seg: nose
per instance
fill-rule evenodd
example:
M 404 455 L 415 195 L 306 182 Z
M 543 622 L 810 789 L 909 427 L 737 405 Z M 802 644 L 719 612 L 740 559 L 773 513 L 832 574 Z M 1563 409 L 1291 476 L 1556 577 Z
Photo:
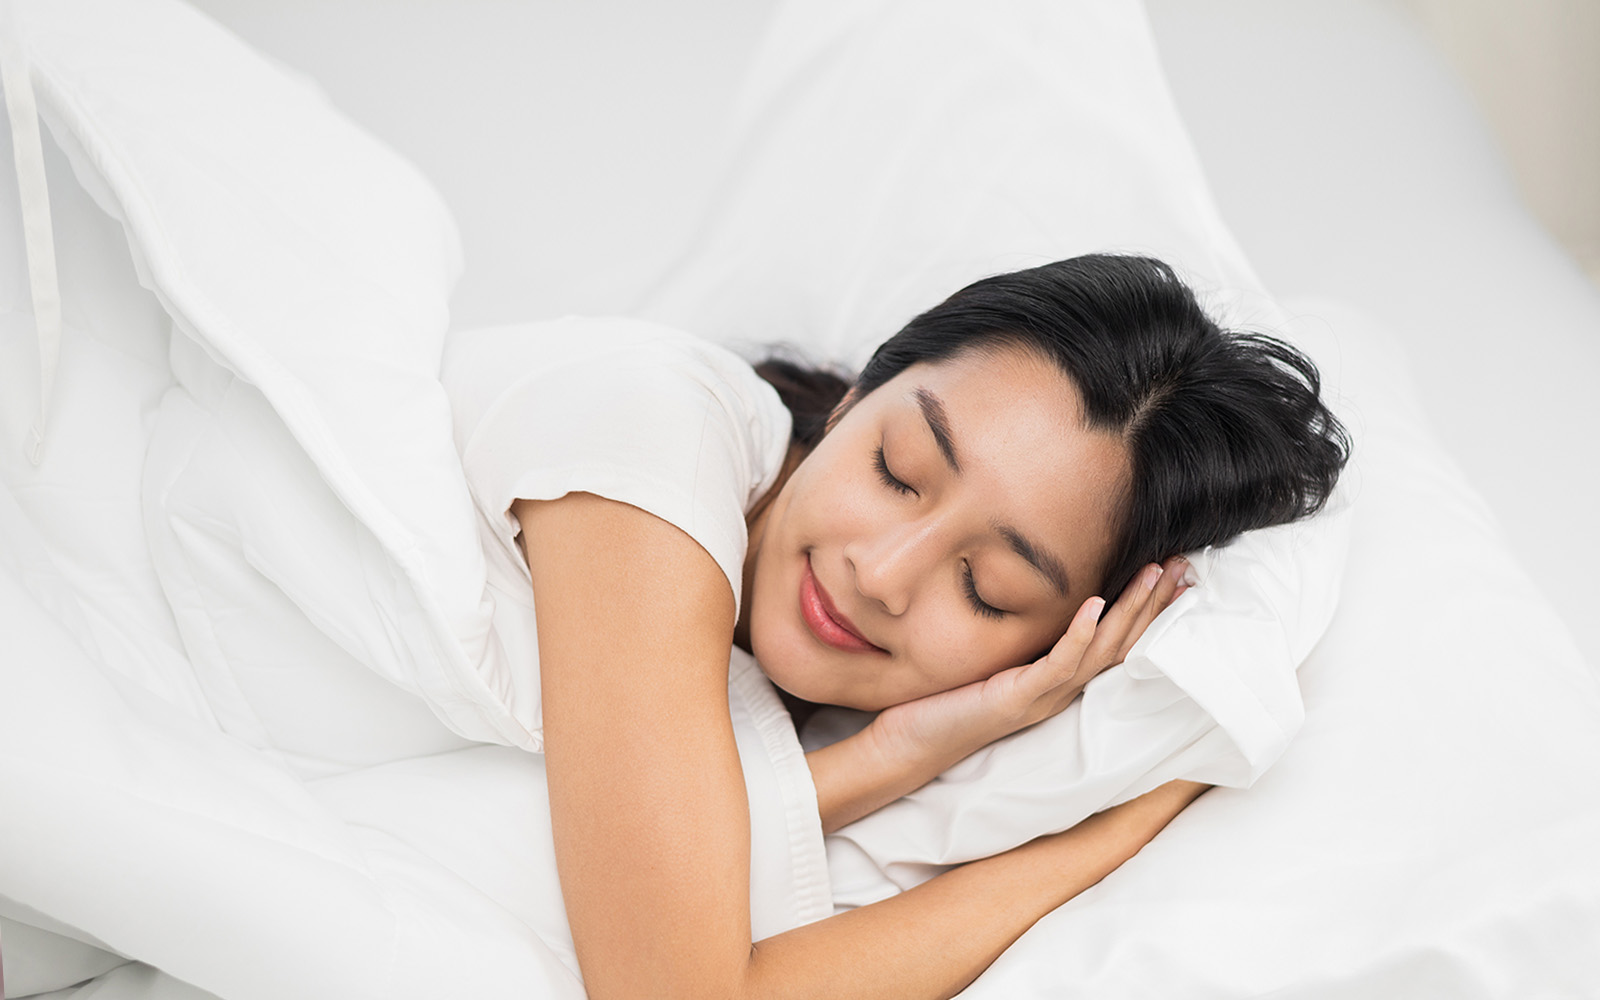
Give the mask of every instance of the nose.
M 891 615 L 898 616 L 906 612 L 919 582 L 926 579 L 936 560 L 937 524 L 929 519 L 893 524 L 861 536 L 844 545 L 844 556 L 853 573 L 856 589 L 864 597 L 879 604 Z

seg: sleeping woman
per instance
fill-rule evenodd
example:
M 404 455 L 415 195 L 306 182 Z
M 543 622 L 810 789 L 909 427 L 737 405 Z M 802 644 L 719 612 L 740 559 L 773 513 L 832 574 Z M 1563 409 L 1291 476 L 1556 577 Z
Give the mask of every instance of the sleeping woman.
M 1097 673 L 1120 662 L 1149 624 L 1187 586 L 1184 553 L 1315 512 L 1328 496 L 1349 452 L 1346 435 L 1322 401 L 1312 362 L 1279 340 L 1219 330 L 1170 268 L 1146 257 L 1086 256 L 976 282 L 914 320 L 883 344 L 851 385 L 780 363 L 755 370 L 714 346 L 639 323 L 595 321 L 579 344 L 453 344 L 446 371 L 453 395 L 486 400 L 466 415 L 464 460 L 480 504 L 499 509 L 532 579 L 551 814 L 564 903 L 590 997 L 945 997 L 960 991 L 1034 922 L 1130 858 L 1205 787 L 1175 781 L 1062 832 L 954 869 L 895 897 L 756 942 L 750 929 L 750 821 L 727 695 L 730 649 L 749 651 L 792 707 L 828 703 L 879 713 L 862 732 L 808 755 L 824 830 L 834 830 L 910 792 L 983 745 L 1061 711 Z M 558 429 L 533 424 L 553 407 L 566 415 Z

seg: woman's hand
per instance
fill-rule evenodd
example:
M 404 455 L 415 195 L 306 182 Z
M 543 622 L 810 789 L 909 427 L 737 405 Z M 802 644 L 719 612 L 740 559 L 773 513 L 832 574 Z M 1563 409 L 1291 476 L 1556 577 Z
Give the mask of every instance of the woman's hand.
M 829 833 L 921 787 L 949 767 L 987 744 L 1063 711 L 1102 670 L 1121 662 L 1149 625 L 1186 587 L 1187 561 L 1177 555 L 1161 566 L 1150 564 L 1135 578 L 1103 617 L 1104 600 L 1093 597 L 1080 608 L 1063 636 L 1046 656 L 1032 663 L 1004 670 L 984 680 L 887 708 L 861 733 L 808 754 L 824 830 Z
M 1032 663 L 1004 670 L 986 679 L 888 708 L 873 722 L 873 738 L 880 741 L 880 751 L 891 759 L 906 755 L 915 760 L 930 758 L 952 764 L 987 744 L 1063 711 L 1101 671 L 1122 662 L 1152 621 L 1186 589 L 1187 559 L 1175 555 L 1163 565 L 1148 564 L 1127 586 L 1118 600 L 1102 618 L 1103 599 L 1091 597 L 1077 612 L 1065 633 L 1046 656 Z

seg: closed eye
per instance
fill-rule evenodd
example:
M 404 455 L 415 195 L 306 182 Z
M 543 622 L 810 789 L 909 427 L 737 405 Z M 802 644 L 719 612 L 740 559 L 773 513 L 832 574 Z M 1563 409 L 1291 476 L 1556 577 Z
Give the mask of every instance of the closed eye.
M 1002 619 L 1009 613 L 985 602 L 978 593 L 970 564 L 964 564 L 962 570 L 962 584 L 966 597 L 976 613 L 985 618 L 996 619 Z
M 898 493 L 905 495 L 916 494 L 914 488 L 897 477 L 891 472 L 887 463 L 883 446 L 881 444 L 874 450 L 874 466 L 883 484 Z

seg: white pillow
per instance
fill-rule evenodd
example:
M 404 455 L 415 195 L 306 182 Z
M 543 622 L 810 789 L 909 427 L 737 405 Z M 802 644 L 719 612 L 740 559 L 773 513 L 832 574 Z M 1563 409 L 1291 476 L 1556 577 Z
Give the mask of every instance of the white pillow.
M 1135 0 L 1013 0 L 980 6 L 947 0 L 838 0 L 783 5 L 756 62 L 753 86 L 743 102 L 721 195 L 702 234 L 644 306 L 646 314 L 759 355 L 762 342 L 786 341 L 812 357 L 857 366 L 905 321 L 966 283 L 986 275 L 1092 251 L 1140 251 L 1162 257 L 1183 270 L 1225 324 L 1275 327 L 1279 317 L 1217 213 L 1164 81 L 1143 9 Z M 1303 720 L 1295 669 L 1327 626 L 1336 602 L 1349 531 L 1342 498 L 1332 510 L 1300 524 L 1247 534 L 1220 551 L 1193 554 L 1204 582 L 1161 618 L 1122 667 L 1097 678 L 1077 707 L 977 754 L 929 786 L 829 838 L 836 903 L 861 904 L 922 880 L 941 866 L 993 853 L 1077 820 L 1173 776 L 1248 786 L 1277 759 Z M 838 713 L 823 713 L 807 741 L 827 742 L 853 722 Z

